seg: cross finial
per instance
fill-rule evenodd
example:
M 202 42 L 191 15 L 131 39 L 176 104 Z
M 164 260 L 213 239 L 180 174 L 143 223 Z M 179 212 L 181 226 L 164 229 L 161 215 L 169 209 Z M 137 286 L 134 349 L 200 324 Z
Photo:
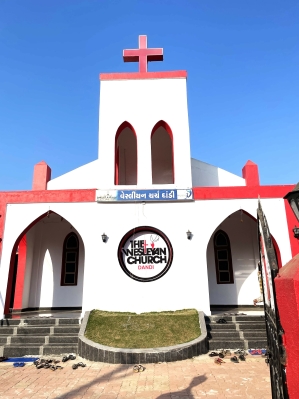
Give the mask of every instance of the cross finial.
M 139 72 L 147 72 L 147 63 L 150 61 L 163 61 L 163 48 L 147 48 L 147 35 L 139 35 L 139 49 L 128 49 L 123 51 L 123 56 L 124 62 L 139 62 Z

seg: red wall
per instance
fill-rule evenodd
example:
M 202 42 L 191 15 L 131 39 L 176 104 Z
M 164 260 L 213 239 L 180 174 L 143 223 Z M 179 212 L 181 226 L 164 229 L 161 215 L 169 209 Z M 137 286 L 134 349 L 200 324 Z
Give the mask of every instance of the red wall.
M 290 399 L 299 399 L 299 393 L 298 387 L 299 377 L 299 296 L 299 254 L 298 254 L 280 270 L 278 275 L 275 280 L 276 294 L 278 308 L 282 327 L 284 331 L 284 343 L 287 355 L 286 364 L 287 385 Z

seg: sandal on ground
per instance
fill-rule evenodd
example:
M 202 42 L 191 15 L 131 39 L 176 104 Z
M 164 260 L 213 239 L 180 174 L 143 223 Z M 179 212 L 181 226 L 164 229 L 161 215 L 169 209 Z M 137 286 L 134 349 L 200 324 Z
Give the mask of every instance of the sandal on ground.
M 78 368 L 78 364 L 73 364 L 72 366 L 72 370 L 73 368 L 74 370 Z
M 218 365 L 222 365 L 220 364 L 225 363 L 221 358 L 218 358 L 214 360 L 214 363 Z
M 24 367 L 25 365 L 25 363 L 23 362 L 17 362 L 13 363 L 13 366 L 16 367 Z
M 241 355 L 240 353 L 239 358 L 241 361 L 246 361 L 246 359 L 244 355 L 242 353 Z
M 218 357 L 223 359 L 225 357 L 225 353 L 224 352 L 220 352 L 218 355 Z
M 145 368 L 143 367 L 145 366 L 139 365 L 134 365 L 133 370 L 135 373 L 142 372 L 143 372 Z
M 86 367 L 86 364 L 82 363 L 84 362 L 81 362 L 77 363 L 77 365 L 82 367 Z
M 221 324 L 227 324 L 227 321 L 224 319 L 222 318 L 218 320 L 217 319 L 216 323 Z
M 65 362 L 69 360 L 75 360 L 76 358 L 76 356 L 72 354 L 68 354 L 70 355 L 65 356 L 62 358 L 62 362 Z
M 235 356 L 233 356 L 233 358 L 232 356 L 230 360 L 235 363 L 239 363 L 239 361 L 237 357 Z

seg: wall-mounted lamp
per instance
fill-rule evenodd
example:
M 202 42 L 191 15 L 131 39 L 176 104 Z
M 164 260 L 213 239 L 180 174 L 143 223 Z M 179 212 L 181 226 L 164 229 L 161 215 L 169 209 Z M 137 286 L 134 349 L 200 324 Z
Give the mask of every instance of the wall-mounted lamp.
M 189 229 L 186 233 L 187 235 L 187 239 L 190 240 L 192 239 L 192 231 L 191 233 Z
M 293 229 L 294 237 L 298 239 L 299 239 L 299 229 L 296 225 Z
M 102 240 L 105 244 L 107 242 L 108 238 L 108 237 L 104 232 L 101 237 L 102 237 Z

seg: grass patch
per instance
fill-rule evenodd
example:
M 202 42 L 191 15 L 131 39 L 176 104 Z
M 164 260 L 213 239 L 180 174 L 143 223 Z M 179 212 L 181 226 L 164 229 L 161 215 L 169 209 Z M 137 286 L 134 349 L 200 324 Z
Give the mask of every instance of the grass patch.
M 109 346 L 120 348 L 144 348 L 168 346 L 188 342 L 198 337 L 201 333 L 198 317 L 198 312 L 194 309 L 183 309 L 185 310 L 173 311 L 144 313 L 140 314 L 125 312 L 109 312 L 98 310 L 91 311 L 85 333 L 86 337 L 94 342 Z

